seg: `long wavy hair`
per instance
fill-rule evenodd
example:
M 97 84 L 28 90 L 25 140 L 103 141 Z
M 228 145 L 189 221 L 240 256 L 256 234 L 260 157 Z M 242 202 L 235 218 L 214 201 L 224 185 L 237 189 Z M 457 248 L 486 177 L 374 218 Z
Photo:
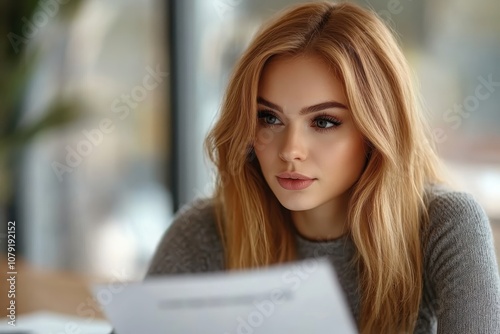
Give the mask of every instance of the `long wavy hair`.
M 366 167 L 353 188 L 348 210 L 349 235 L 356 247 L 355 263 L 359 272 L 360 304 L 358 329 L 363 333 L 381 333 L 412 332 L 415 326 L 423 288 L 423 259 L 421 241 L 422 229 L 428 221 L 426 206 L 426 187 L 430 184 L 443 182 L 441 166 L 412 84 L 412 74 L 392 32 L 373 12 L 349 3 L 338 4 L 325 1 L 296 5 L 281 13 L 262 27 L 236 65 L 223 100 L 220 116 L 205 140 L 206 152 L 218 171 L 214 195 L 217 223 L 224 245 L 227 270 L 261 267 L 296 259 L 294 235 L 289 211 L 280 204 L 266 183 L 253 150 L 256 141 L 258 84 L 263 68 L 272 56 L 283 55 L 316 54 L 330 64 L 343 84 L 354 122 L 369 144 L 370 150 Z

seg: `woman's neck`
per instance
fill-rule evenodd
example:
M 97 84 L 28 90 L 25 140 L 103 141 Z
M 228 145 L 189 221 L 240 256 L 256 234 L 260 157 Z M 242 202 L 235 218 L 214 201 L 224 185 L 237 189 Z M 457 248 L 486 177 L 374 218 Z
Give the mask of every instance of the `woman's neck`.
M 337 239 L 342 236 L 347 232 L 347 198 L 336 199 L 321 205 L 313 209 L 304 211 L 292 211 L 291 214 L 292 221 L 299 234 L 307 239 L 321 241 Z

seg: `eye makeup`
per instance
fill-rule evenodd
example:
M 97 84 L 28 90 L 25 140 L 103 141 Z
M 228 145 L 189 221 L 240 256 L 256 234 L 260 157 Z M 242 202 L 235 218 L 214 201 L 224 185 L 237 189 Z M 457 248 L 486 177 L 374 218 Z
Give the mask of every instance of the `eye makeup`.
M 342 121 L 335 117 L 326 113 L 322 113 L 311 118 L 311 126 L 315 128 L 319 132 L 334 130 L 342 125 Z M 257 116 L 260 124 L 265 127 L 270 127 L 270 128 L 282 125 L 284 125 L 276 114 L 276 113 L 271 110 L 266 109 L 262 109 L 257 111 Z

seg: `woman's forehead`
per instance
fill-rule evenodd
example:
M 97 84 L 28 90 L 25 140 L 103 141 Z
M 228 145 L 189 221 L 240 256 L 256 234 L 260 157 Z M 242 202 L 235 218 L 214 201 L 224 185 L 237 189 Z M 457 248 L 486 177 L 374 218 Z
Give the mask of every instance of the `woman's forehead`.
M 277 104 L 289 104 L 293 105 L 302 104 L 305 106 L 332 100 L 347 104 L 342 83 L 337 77 L 324 60 L 317 56 L 308 56 L 292 56 L 275 58 L 267 64 L 262 73 L 259 83 L 259 90 L 258 95 L 263 98 Z

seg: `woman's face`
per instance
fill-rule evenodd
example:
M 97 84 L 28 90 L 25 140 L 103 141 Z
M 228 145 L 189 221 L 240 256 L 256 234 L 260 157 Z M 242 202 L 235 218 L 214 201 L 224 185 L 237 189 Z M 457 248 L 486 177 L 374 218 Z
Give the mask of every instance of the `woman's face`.
M 342 84 L 335 76 L 326 63 L 319 57 L 309 55 L 305 56 L 273 58 L 264 68 L 259 84 L 258 97 L 258 125 L 254 149 L 265 179 L 280 203 L 289 210 L 296 211 L 311 210 L 329 203 L 345 203 L 347 192 L 359 178 L 365 163 L 365 146 L 362 134 L 354 125 Z M 300 173 L 309 180 L 290 180 L 298 176 L 282 174 L 288 172 Z

